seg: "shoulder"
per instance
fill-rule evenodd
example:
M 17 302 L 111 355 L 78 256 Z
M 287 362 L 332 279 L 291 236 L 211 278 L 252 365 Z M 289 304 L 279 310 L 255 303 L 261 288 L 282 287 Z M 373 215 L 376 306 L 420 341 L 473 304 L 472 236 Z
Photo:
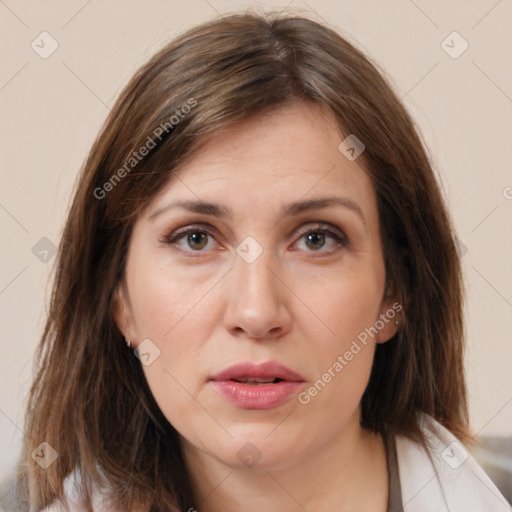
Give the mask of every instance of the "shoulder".
M 49 507 L 45 508 L 42 512 L 84 512 L 89 511 L 85 494 L 79 472 L 75 470 L 67 476 L 64 482 L 64 494 L 63 498 L 54 501 Z M 91 496 L 92 508 L 92 512 L 102 512 L 105 510 L 112 510 L 107 506 L 105 494 L 102 490 L 95 488 Z
M 426 448 L 403 436 L 397 436 L 396 441 L 397 456 L 404 512 L 413 511 L 420 512 L 508 512 L 512 510 L 505 499 L 487 475 L 464 446 L 449 431 L 428 415 L 422 414 L 420 424 L 426 439 Z

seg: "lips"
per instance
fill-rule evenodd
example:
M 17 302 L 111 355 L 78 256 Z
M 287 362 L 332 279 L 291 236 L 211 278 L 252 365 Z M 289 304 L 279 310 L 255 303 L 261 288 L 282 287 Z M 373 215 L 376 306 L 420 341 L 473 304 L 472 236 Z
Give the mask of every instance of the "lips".
M 231 380 L 240 382 L 261 383 L 270 383 L 277 380 L 278 381 L 305 382 L 302 376 L 288 368 L 276 362 L 270 362 L 257 364 L 246 362 L 234 365 L 229 367 L 212 377 L 211 380 L 216 381 L 226 381 Z
M 278 382 L 282 381 L 281 380 L 281 379 L 270 377 L 266 378 L 262 378 L 254 377 L 246 376 L 248 377 L 244 377 L 236 379 L 231 379 L 231 380 L 242 383 L 250 385 L 268 384 Z
M 305 381 L 301 375 L 278 363 L 270 362 L 259 364 L 247 362 L 231 366 L 213 376 L 210 380 L 215 389 L 229 402 L 238 408 L 259 410 L 272 409 L 283 405 L 292 395 L 296 393 Z

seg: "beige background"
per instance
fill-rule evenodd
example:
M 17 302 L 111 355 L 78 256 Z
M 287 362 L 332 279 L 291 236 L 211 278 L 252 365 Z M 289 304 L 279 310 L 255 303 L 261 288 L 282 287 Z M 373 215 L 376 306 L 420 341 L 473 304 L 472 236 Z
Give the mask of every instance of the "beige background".
M 299 1 L 258 3 L 214 0 L 122 1 L 97 0 L 45 1 L 0 0 L 0 32 L 3 63 L 0 76 L 1 158 L 0 225 L 3 240 L 0 273 L 1 348 L 0 373 L 0 479 L 11 472 L 23 437 L 22 408 L 31 377 L 32 357 L 43 324 L 46 284 L 54 258 L 45 264 L 34 255 L 31 248 L 44 236 L 57 243 L 76 174 L 112 103 L 135 69 L 174 35 L 215 15 L 251 7 L 300 9 L 330 23 L 363 48 L 389 75 L 420 127 L 441 174 L 461 241 L 468 292 L 467 315 L 469 346 L 467 365 L 473 429 L 485 434 L 512 433 L 512 235 L 512 77 L 509 54 L 512 43 L 512 3 L 506 0 L 458 1 L 395 0 L 386 2 L 321 0 L 309 5 Z M 470 46 L 457 59 L 450 57 L 440 44 L 456 30 Z M 51 49 L 49 36 L 38 36 L 45 30 L 58 42 L 58 49 L 45 60 L 30 45 Z M 451 53 L 461 50 L 464 42 L 451 35 L 445 43 Z

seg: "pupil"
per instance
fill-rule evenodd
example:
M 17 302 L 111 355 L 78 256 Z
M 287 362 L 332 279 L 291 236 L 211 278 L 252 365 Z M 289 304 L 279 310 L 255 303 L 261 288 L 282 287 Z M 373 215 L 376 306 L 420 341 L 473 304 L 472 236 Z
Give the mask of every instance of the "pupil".
M 312 233 L 307 235 L 307 240 L 306 242 L 308 246 L 309 247 L 315 250 L 317 250 L 321 248 L 325 243 L 325 236 L 324 234 L 316 233 Z
M 206 233 L 201 232 L 197 232 L 195 233 L 189 234 L 188 237 L 189 246 L 194 249 L 201 249 L 206 246 L 207 241 L 207 237 Z

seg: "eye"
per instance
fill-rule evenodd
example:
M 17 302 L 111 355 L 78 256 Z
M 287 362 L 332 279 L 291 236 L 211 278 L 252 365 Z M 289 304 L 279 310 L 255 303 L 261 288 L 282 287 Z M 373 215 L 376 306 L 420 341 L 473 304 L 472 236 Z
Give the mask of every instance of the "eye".
M 322 226 L 318 226 L 314 228 L 308 228 L 300 234 L 300 237 L 294 245 L 294 249 L 310 252 L 319 252 L 330 253 L 346 245 L 347 243 L 346 237 Z
M 185 241 L 187 248 L 194 250 L 201 250 L 208 246 L 208 237 L 209 237 L 208 233 L 200 231 L 194 231 L 196 232 L 191 232 L 183 237 L 182 237 L 181 241 Z
M 166 244 L 176 246 L 183 251 L 192 252 L 204 252 L 215 248 L 218 244 L 210 232 L 203 228 L 190 226 L 186 228 L 176 231 L 166 236 L 162 241 Z
M 313 250 L 319 250 L 325 246 L 326 241 L 326 237 L 325 233 L 312 232 L 304 236 L 307 247 Z

